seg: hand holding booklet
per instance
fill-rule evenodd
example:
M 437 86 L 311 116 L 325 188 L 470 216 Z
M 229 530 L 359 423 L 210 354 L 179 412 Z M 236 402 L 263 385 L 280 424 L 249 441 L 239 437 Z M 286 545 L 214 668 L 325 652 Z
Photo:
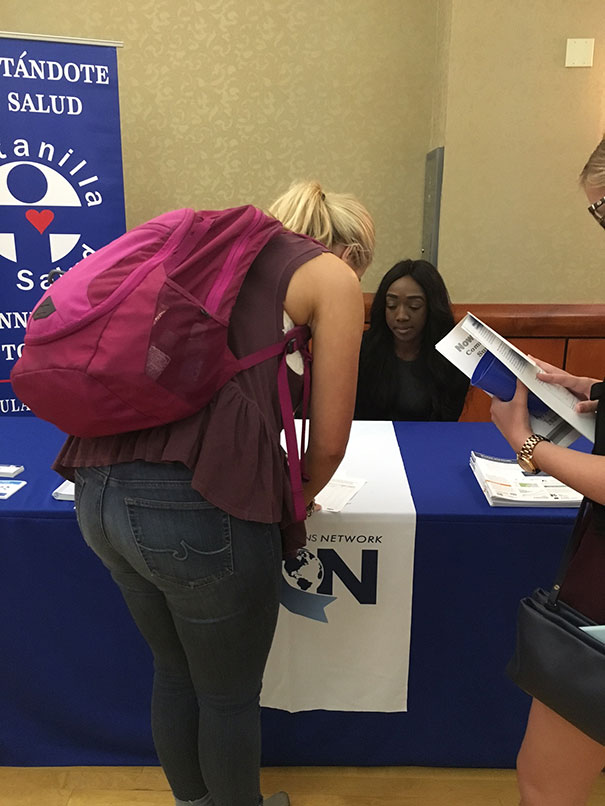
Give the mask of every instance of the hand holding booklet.
M 514 377 L 519 379 L 530 391 L 528 402 L 532 431 L 566 447 L 581 435 L 594 442 L 595 413 L 579 413 L 574 409 L 578 399 L 567 389 L 559 385 L 545 383 L 538 378 L 539 367 L 533 360 L 469 312 L 435 347 L 438 351 L 481 388 L 488 389 L 487 385 L 475 375 L 479 364 L 489 351 Z M 510 399 L 514 393 L 514 382 L 507 397 L 496 394 L 503 399 Z

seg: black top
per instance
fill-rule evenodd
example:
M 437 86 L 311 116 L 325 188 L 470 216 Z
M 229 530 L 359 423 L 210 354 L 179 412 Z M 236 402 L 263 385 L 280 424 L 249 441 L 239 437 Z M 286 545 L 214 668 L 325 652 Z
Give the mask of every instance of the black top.
M 392 412 L 394 416 L 388 419 L 415 421 L 422 421 L 428 419 L 427 413 L 431 411 L 431 395 L 423 371 L 423 363 L 418 359 L 409 361 L 398 358 L 396 364 L 396 392 Z
M 423 421 L 437 420 L 444 421 L 457 421 L 462 411 L 469 383 L 468 378 L 451 365 L 446 368 L 447 376 L 440 384 L 436 382 L 424 358 L 420 357 L 411 361 L 396 358 L 390 365 L 389 377 L 376 380 L 375 374 L 363 369 L 363 361 L 360 366 L 355 413 L 354 418 L 361 420 Z
M 605 576 L 605 506 L 585 498 L 578 514 L 568 550 L 572 548 L 575 540 L 575 552 L 569 561 L 560 592 L 560 599 L 590 618 L 598 624 L 605 624 L 605 593 L 603 583 Z M 595 442 L 592 453 L 600 456 L 605 455 L 605 398 L 603 394 L 605 382 L 593 385 L 590 398 L 599 400 L 596 416 Z

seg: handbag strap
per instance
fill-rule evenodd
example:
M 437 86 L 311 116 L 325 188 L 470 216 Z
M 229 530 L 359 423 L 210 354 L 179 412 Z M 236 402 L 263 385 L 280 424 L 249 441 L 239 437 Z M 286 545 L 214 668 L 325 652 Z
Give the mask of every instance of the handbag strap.
M 590 399 L 599 401 L 597 407 L 596 413 L 595 434 L 595 439 L 593 453 L 600 455 L 605 455 L 605 406 L 600 405 L 604 395 L 605 381 L 593 384 L 590 391 Z
M 562 583 L 572 558 L 576 551 L 580 542 L 590 510 L 592 502 L 588 498 L 583 498 L 570 538 L 566 545 L 553 585 L 549 593 L 546 605 L 552 609 L 556 609 Z

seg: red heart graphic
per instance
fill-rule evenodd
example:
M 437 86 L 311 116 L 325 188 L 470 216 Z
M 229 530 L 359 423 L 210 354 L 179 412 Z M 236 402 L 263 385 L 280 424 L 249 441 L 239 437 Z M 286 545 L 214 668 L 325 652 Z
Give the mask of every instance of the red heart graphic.
M 28 221 L 37 229 L 40 234 L 44 232 L 54 219 L 54 213 L 48 209 L 39 211 L 31 209 L 26 211 L 25 215 Z

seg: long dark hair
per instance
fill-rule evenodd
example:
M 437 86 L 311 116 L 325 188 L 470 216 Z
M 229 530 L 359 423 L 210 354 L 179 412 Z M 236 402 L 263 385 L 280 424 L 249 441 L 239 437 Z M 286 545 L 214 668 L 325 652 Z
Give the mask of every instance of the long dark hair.
M 395 419 L 392 414 L 396 399 L 397 365 L 393 334 L 387 324 L 385 315 L 387 290 L 394 282 L 404 276 L 410 276 L 420 285 L 426 296 L 427 316 L 418 357 L 418 368 L 428 385 L 431 399 L 431 411 L 426 419 L 435 420 L 457 419 L 459 412 L 452 416 L 453 397 L 460 398 L 460 385 L 464 382 L 457 370 L 434 349 L 436 343 L 452 329 L 454 321 L 448 292 L 442 277 L 434 266 L 427 261 L 406 259 L 397 263 L 384 275 L 375 294 L 370 313 L 370 328 L 364 335 L 360 359 L 360 382 L 358 390 L 358 401 L 362 407 L 368 396 L 372 397 L 375 410 L 382 412 L 385 419 Z

